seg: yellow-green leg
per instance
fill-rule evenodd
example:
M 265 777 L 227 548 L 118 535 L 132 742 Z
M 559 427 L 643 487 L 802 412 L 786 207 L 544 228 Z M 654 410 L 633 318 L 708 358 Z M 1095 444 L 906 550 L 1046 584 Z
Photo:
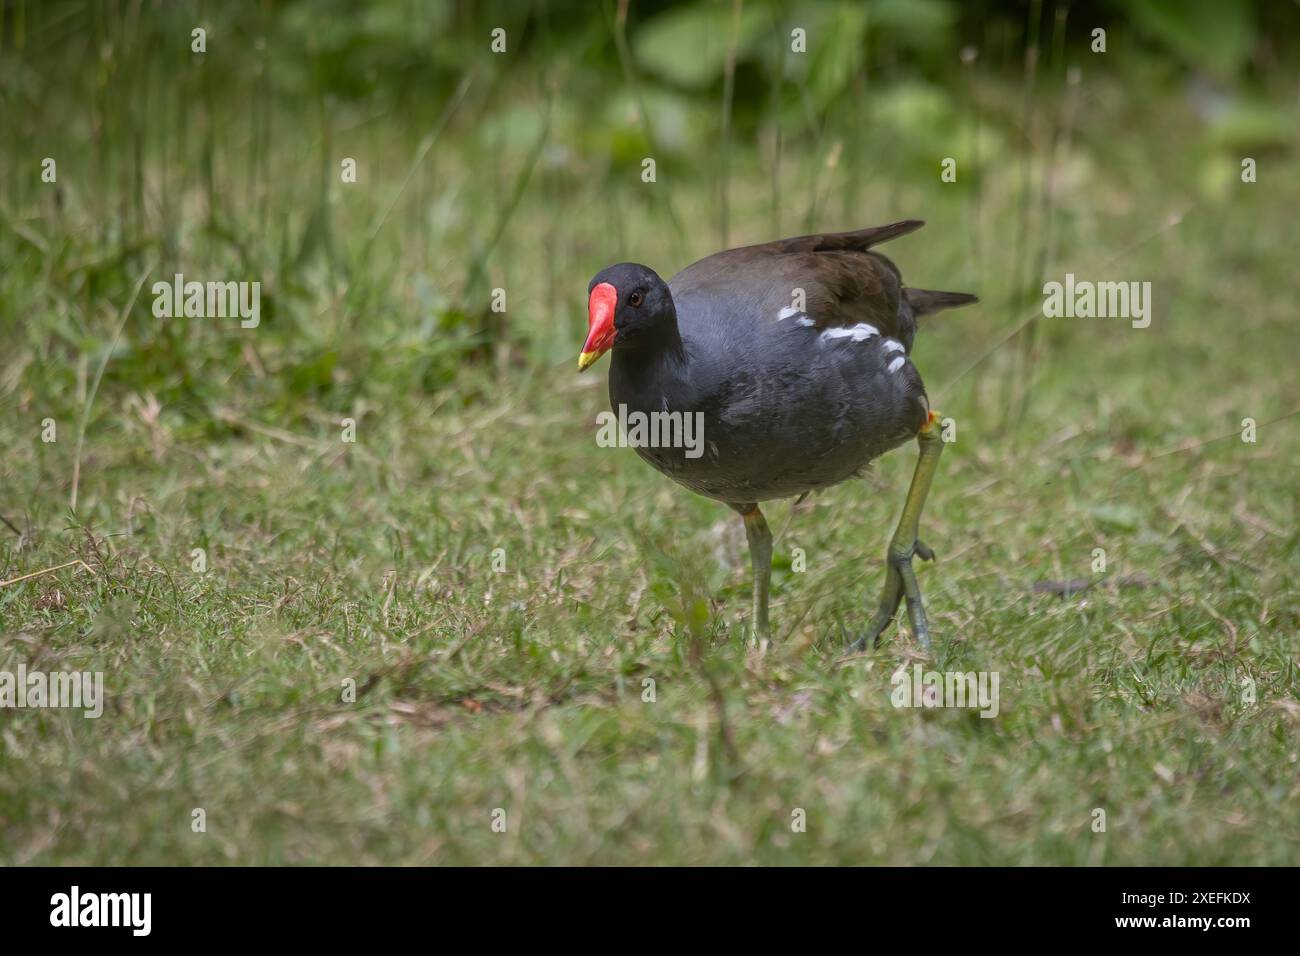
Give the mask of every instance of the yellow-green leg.
M 770 585 L 772 552 L 772 538 L 770 530 L 757 503 L 731 505 L 743 518 L 750 552 L 753 576 L 752 614 L 751 619 L 754 639 L 764 639 L 769 637 L 768 603 Z
M 912 565 L 913 555 L 932 561 L 934 553 L 918 540 L 919 522 L 937 467 L 943 444 L 938 423 L 941 417 L 937 412 L 931 411 L 925 424 L 918 433 L 919 457 L 900 520 L 888 548 L 886 560 L 886 577 L 878 609 L 866 630 L 850 647 L 855 651 L 877 646 L 881 635 L 891 622 L 901 601 L 905 596 L 913 631 L 922 648 L 928 651 L 931 645 L 929 630 L 920 590 Z

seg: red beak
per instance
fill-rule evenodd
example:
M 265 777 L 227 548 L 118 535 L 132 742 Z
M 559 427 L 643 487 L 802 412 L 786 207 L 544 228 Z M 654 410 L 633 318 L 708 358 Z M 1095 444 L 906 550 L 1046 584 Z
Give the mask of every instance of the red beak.
M 585 370 L 612 347 L 615 337 L 614 318 L 618 295 L 616 288 L 611 283 L 600 283 L 592 289 L 589 298 L 589 332 L 578 362 L 579 371 Z

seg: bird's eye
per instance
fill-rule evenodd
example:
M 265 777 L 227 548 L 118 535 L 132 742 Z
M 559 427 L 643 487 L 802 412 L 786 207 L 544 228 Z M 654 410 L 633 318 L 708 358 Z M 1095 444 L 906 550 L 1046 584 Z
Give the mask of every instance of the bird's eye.
M 640 290 L 636 290 L 631 293 L 628 299 L 629 306 L 638 307 L 643 303 L 644 297 L 643 293 Z

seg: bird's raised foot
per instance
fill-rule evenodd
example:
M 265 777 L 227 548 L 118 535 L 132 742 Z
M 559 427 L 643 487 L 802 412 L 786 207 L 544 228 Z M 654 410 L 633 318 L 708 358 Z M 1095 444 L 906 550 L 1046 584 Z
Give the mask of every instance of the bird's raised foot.
M 849 647 L 850 652 L 860 652 L 869 647 L 876 648 L 884 632 L 892 622 L 899 605 L 905 596 L 914 635 L 924 650 L 930 650 L 930 635 L 919 586 L 912 565 L 914 555 L 926 561 L 934 561 L 934 551 L 917 539 L 907 551 L 890 549 L 886 559 L 886 578 L 878 609 L 866 629 Z

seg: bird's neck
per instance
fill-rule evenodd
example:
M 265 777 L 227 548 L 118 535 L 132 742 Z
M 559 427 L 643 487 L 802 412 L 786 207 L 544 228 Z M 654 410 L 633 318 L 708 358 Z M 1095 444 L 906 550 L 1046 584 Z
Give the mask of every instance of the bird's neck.
M 611 355 L 611 387 L 626 393 L 629 398 L 636 394 L 655 395 L 657 404 L 663 394 L 680 392 L 687 382 L 688 356 L 674 315 L 654 328 L 645 330 L 632 341 L 616 347 Z
M 687 362 L 687 354 L 680 334 L 675 310 L 653 326 L 639 330 L 635 337 L 616 346 L 614 350 L 613 360 L 621 365 L 629 372 L 640 376 L 648 374 L 663 374 L 681 369 Z

